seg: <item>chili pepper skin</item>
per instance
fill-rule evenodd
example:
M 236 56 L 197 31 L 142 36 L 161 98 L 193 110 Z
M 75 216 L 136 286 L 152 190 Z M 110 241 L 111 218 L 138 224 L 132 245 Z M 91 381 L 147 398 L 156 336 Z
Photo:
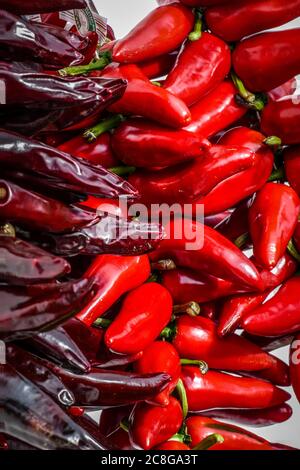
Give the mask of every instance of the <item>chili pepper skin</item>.
M 108 348 L 113 351 L 120 354 L 134 354 L 147 348 L 169 322 L 171 318 L 173 304 L 171 296 L 167 290 L 159 284 L 155 283 L 146 283 L 127 294 L 122 306 L 121 310 L 116 318 L 106 331 L 105 336 L 105 343 Z
M 300 4 L 299 0 L 294 0 L 285 6 L 280 0 L 266 0 L 262 1 L 256 0 L 252 1 L 247 0 L 243 0 L 236 4 L 232 3 L 221 5 L 216 6 L 207 10 L 205 17 L 209 29 L 215 34 L 228 42 L 233 42 L 238 41 L 245 37 L 261 31 L 273 28 L 289 22 L 300 15 Z
M 265 369 L 271 366 L 273 358 L 259 348 L 255 345 L 237 335 L 232 335 L 225 339 L 218 338 L 217 332 L 217 328 L 214 322 L 209 319 L 202 317 L 191 317 L 186 314 L 176 320 L 176 333 L 172 341 L 172 343 L 181 358 L 197 360 L 203 360 L 208 363 L 210 368 L 233 371 L 244 370 L 258 370 Z
M 244 288 L 256 290 L 261 290 L 262 286 L 260 277 L 257 270 L 249 259 L 234 245 L 228 240 L 212 228 L 203 225 L 198 222 L 190 221 L 186 219 L 182 227 L 182 220 L 176 220 L 165 227 L 167 238 L 161 241 L 160 247 L 151 255 L 151 259 L 157 260 L 162 259 L 173 259 L 176 265 L 196 270 L 197 272 L 206 271 L 212 275 L 232 282 Z M 194 244 L 192 250 L 186 250 L 187 244 L 191 242 L 192 236 Z M 204 233 L 199 244 L 199 238 L 195 238 L 195 234 L 199 234 Z M 178 233 L 183 234 L 180 240 L 175 237 Z M 188 229 L 189 236 L 187 241 L 186 234 Z
M 244 318 L 243 323 L 243 327 L 248 333 L 259 336 L 278 337 L 291 334 L 298 331 L 300 327 L 299 306 L 299 299 L 297 293 L 300 283 L 300 278 L 296 276 L 291 278 L 285 282 L 277 293 L 263 305 L 257 308 Z
M 291 377 L 293 388 L 299 402 L 300 402 L 300 363 L 299 359 L 300 351 L 300 337 L 299 334 L 291 344 L 290 355 L 290 369 Z
M 81 158 L 77 158 L 61 150 L 53 148 L 35 140 L 20 136 L 14 133 L 2 130 L 0 133 L 0 164 L 3 168 L 12 169 L 12 165 L 17 166 L 20 171 L 38 176 L 43 176 L 43 184 L 55 189 L 59 189 L 112 198 L 124 195 L 135 197 L 137 193 L 130 185 L 121 178 L 105 169 L 88 161 Z
M 185 103 L 179 98 L 165 89 L 152 84 L 139 68 L 133 64 L 126 65 L 110 64 L 101 74 L 102 77 L 107 78 L 123 79 L 127 80 L 127 87 L 122 98 L 108 108 L 112 112 L 135 116 L 138 115 L 170 127 L 180 128 L 190 123 L 191 119 L 191 114 Z
M 56 257 L 37 247 L 29 243 L 13 237 L 7 236 L 0 236 L 0 278 L 2 282 L 19 285 L 46 282 L 62 276 L 70 272 L 71 268 L 68 262 L 61 258 Z
M 267 183 L 257 194 L 253 204 L 249 210 L 249 227 L 254 249 L 254 255 L 258 263 L 262 266 L 268 269 L 273 268 L 284 254 L 296 227 L 300 208 L 300 201 L 295 191 L 291 188 L 283 184 Z
M 246 114 L 246 108 L 236 103 L 235 97 L 238 92 L 232 82 L 224 81 L 217 86 L 191 107 L 192 122 L 183 129 L 197 133 L 204 137 L 208 138 L 216 134 L 221 130 L 225 129 Z
M 190 412 L 216 408 L 231 408 L 260 409 L 269 408 L 273 406 L 280 405 L 290 399 L 290 395 L 286 392 L 263 380 L 252 378 L 233 376 L 219 372 L 213 371 L 209 371 L 203 376 L 198 367 L 186 366 L 182 368 L 182 379 L 186 390 L 189 407 Z
M 255 158 L 254 153 L 247 149 L 235 146 L 213 146 L 204 153 L 203 158 L 196 158 L 194 161 L 185 163 L 175 168 L 169 168 L 159 171 L 155 171 L 145 174 L 145 171 L 138 171 L 131 175 L 128 180 L 140 192 L 142 202 L 149 204 L 172 203 L 182 204 L 193 203 L 206 195 L 219 183 L 233 175 L 253 166 Z
M 92 284 L 91 280 L 80 280 L 61 284 L 37 285 L 24 287 L 14 286 L 1 286 L 0 290 L 2 305 L 0 320 L 0 324 L 1 338 L 9 340 L 26 338 L 39 331 L 46 331 L 53 328 L 64 322 L 85 304 L 91 298 Z
M 284 387 L 287 387 L 291 385 L 291 380 L 289 368 L 287 364 L 283 361 L 274 356 L 270 356 L 273 360 L 272 366 L 263 370 L 259 371 L 251 372 L 249 374 L 240 373 L 243 375 L 248 375 L 251 377 L 256 377 L 271 382 L 272 384 Z
M 91 164 L 100 165 L 105 168 L 110 168 L 118 166 L 118 160 L 113 154 L 111 146 L 111 137 L 110 133 L 106 132 L 99 136 L 95 142 L 89 143 L 80 135 L 66 141 L 58 146 L 57 148 L 63 152 L 82 158 L 90 162 Z
M 25 2 L 18 0 L 1 0 L 1 7 L 6 10 L 11 11 L 17 14 L 27 15 L 31 14 L 44 13 L 56 11 L 62 11 L 71 9 L 76 8 L 81 9 L 86 7 L 86 3 L 85 0 L 51 0 L 51 2 L 48 0 L 32 0 Z
M 39 230 L 49 231 L 55 233 L 63 232 L 91 224 L 93 222 L 97 221 L 98 218 L 96 214 L 87 210 L 73 206 L 68 206 L 58 201 L 24 189 L 13 183 L 4 180 L 0 180 L 0 190 L 4 195 L 0 200 L 0 218 L 16 222 L 22 225 Z
M 264 439 L 239 427 L 225 423 L 203 416 L 193 416 L 187 419 L 187 430 L 192 439 L 191 445 L 194 446 L 208 436 L 216 432 L 220 433 L 224 439 L 224 442 L 213 446 L 210 450 L 272 450 L 272 446 Z
M 180 376 L 181 369 L 179 356 L 175 348 L 171 344 L 164 341 L 155 341 L 144 350 L 141 358 L 135 363 L 134 368 L 137 372 L 146 374 L 147 373 L 155 373 L 164 372 L 171 376 L 172 380 L 168 385 L 166 389 L 154 398 L 151 402 L 164 406 L 168 405 L 170 399 L 170 395 L 176 386 Z
M 156 8 L 150 13 L 124 38 L 116 43 L 113 49 L 112 57 L 115 62 L 126 63 L 134 63 L 143 61 L 154 58 L 175 50 L 184 40 L 193 28 L 194 20 L 194 16 L 191 11 L 180 5 L 169 5 Z
M 190 448 L 185 444 L 181 442 L 177 441 L 173 440 L 175 441 L 170 440 L 163 443 L 156 447 L 154 448 L 157 450 L 177 451 L 190 451 Z
M 150 79 L 160 78 L 168 74 L 173 67 L 175 63 L 177 57 L 178 51 L 175 51 L 143 62 L 139 62 L 139 67 L 142 72 L 146 76 Z
M 201 99 L 207 93 L 214 88 L 225 79 L 230 70 L 231 62 L 231 57 L 230 50 L 227 44 L 212 34 L 204 32 L 199 40 L 193 41 L 187 40 L 177 59 L 174 67 L 168 75 L 163 85 L 165 89 L 182 99 L 189 107 Z
M 146 450 L 152 449 L 154 447 L 167 440 L 179 431 L 183 419 L 182 410 L 179 402 L 174 397 L 170 397 L 170 403 L 165 407 L 159 407 L 143 403 L 137 405 L 134 410 L 130 418 L 130 430 L 129 428 L 131 443 L 140 448 Z
M 291 98 L 287 97 L 279 101 L 270 101 L 269 103 L 262 112 L 261 127 L 264 133 L 268 135 L 277 135 L 285 145 L 299 144 L 300 142 L 298 131 L 300 120 L 300 105 L 297 99 L 297 96 Z
M 145 282 L 150 277 L 150 264 L 147 255 L 132 257 L 124 257 L 116 255 L 99 255 L 93 262 L 85 275 L 86 279 L 95 278 L 96 289 L 96 293 L 94 297 L 76 317 L 90 327 L 97 318 L 102 316 L 123 294 L 137 287 Z
M 131 119 L 121 124 L 112 137 L 112 148 L 117 157 L 125 164 L 144 168 L 167 167 L 171 166 L 201 157 L 205 149 L 209 147 L 209 142 L 197 135 L 193 134 L 181 129 L 175 130 L 160 126 L 149 121 L 145 121 L 141 119 Z M 135 181 L 135 174 L 131 177 Z
M 267 92 L 283 84 L 298 74 L 300 70 L 299 61 L 299 50 L 298 46 L 300 37 L 300 28 L 279 31 L 263 33 L 244 39 L 235 49 L 232 57 L 234 70 L 244 84 L 247 89 L 254 92 Z

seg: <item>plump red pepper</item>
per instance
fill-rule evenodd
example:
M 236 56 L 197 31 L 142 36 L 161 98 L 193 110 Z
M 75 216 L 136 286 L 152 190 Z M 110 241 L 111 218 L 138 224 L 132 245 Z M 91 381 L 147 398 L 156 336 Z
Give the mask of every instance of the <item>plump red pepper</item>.
M 218 2 L 219 5 L 207 10 L 205 16 L 206 21 L 209 28 L 212 32 L 223 39 L 228 42 L 234 42 L 258 32 L 277 27 L 290 21 L 300 16 L 300 0 L 293 0 L 286 5 L 280 0 L 242 0 L 237 3 L 231 2 L 226 3 Z
M 193 134 L 181 129 L 175 130 L 160 126 L 149 121 L 145 121 L 141 119 L 131 119 L 121 124 L 118 129 L 114 132 L 112 139 L 113 150 L 117 157 L 126 164 L 144 168 L 163 167 L 167 167 L 179 164 L 202 156 L 204 150 L 209 148 L 209 142 L 197 135 Z
M 172 437 L 172 436 L 178 432 L 182 424 L 183 416 L 180 404 L 174 397 L 170 397 L 170 403 L 165 407 L 159 407 L 143 403 L 137 404 L 130 418 L 130 437 L 133 444 L 139 448 L 146 450 L 149 450 Z
M 51 0 L 50 3 L 49 0 L 32 0 L 25 2 L 18 0 L 1 0 L 1 7 L 9 11 L 19 14 L 25 15 L 58 11 L 62 11 L 71 9 L 76 8 L 81 9 L 86 7 L 86 0 Z
M 300 314 L 299 297 L 297 292 L 300 285 L 300 277 L 295 276 L 285 282 L 277 293 L 263 305 L 257 308 L 244 318 L 243 322 L 243 326 L 246 331 L 254 335 L 261 336 L 279 337 L 281 336 L 290 334 L 298 331 L 300 327 Z
M 164 341 L 155 341 L 144 350 L 141 358 L 135 363 L 134 368 L 137 372 L 144 374 L 152 373 L 163 372 L 171 376 L 172 380 L 168 385 L 166 389 L 152 399 L 152 402 L 165 406 L 170 402 L 170 395 L 176 386 L 180 376 L 181 370 L 180 359 L 178 353 L 172 344 Z
M 243 82 L 247 89 L 254 92 L 267 92 L 281 85 L 297 75 L 300 71 L 299 50 L 300 28 L 263 33 L 243 40 L 236 48 L 233 53 L 233 66 L 236 73 Z
M 122 63 L 134 63 L 157 57 L 174 50 L 181 44 L 193 28 L 194 22 L 194 16 L 191 11 L 180 5 L 168 5 L 157 8 L 151 12 L 124 38 L 118 41 L 114 47 L 112 57 L 114 61 Z
M 250 260 L 234 245 L 228 240 L 212 228 L 203 225 L 198 222 L 190 221 L 186 219 L 184 222 L 184 232 L 182 229 L 182 222 L 179 220 L 173 222 L 166 227 L 167 238 L 162 241 L 159 248 L 151 256 L 152 259 L 173 259 L 176 265 L 193 269 L 199 272 L 206 271 L 214 276 L 223 278 L 243 287 L 256 290 L 261 288 L 261 279 L 256 269 Z M 199 244 L 199 239 L 192 238 L 195 243 L 192 250 L 187 250 L 187 243 L 191 242 L 191 237 L 195 237 L 196 232 L 198 235 L 203 231 L 203 238 Z M 178 239 L 178 233 L 182 234 L 181 239 Z
M 246 114 L 246 107 L 237 104 L 235 97 L 238 92 L 232 82 L 228 81 L 224 81 L 216 87 L 191 107 L 192 121 L 185 129 L 191 132 L 195 132 L 207 138 L 208 138 L 216 134 L 220 131 L 226 128 Z
M 194 41 L 187 40 L 183 48 L 178 57 L 174 67 L 168 75 L 163 86 L 169 91 L 183 100 L 189 106 L 200 100 L 204 95 L 214 88 L 222 81 L 223 81 L 229 72 L 231 64 L 231 57 L 230 50 L 227 44 L 212 34 L 204 32 L 198 40 Z
M 293 388 L 297 397 L 297 398 L 300 403 L 300 335 L 297 335 L 291 345 L 290 356 L 290 367 L 291 377 Z
M 97 287 L 95 296 L 76 317 L 86 324 L 90 325 L 116 302 L 124 293 L 137 287 L 147 280 L 150 275 L 150 263 L 147 255 L 131 257 L 124 257 L 116 255 L 99 255 L 93 262 L 85 274 L 85 278 L 95 278 Z
M 254 249 L 254 255 L 258 263 L 262 266 L 268 269 L 273 268 L 284 254 L 296 227 L 300 208 L 300 201 L 295 191 L 286 185 L 273 183 L 268 183 L 258 192 L 253 204 L 249 210 L 249 227 Z
M 213 450 L 272 450 L 272 446 L 264 439 L 239 427 L 229 424 L 217 421 L 208 417 L 202 416 L 192 416 L 186 422 L 188 435 L 189 434 L 192 440 L 191 445 L 194 446 L 210 435 L 217 432 L 224 438 L 224 442 L 215 445 L 210 449 Z
M 195 159 L 194 161 L 183 164 L 175 169 L 169 168 L 159 171 L 155 171 L 147 173 L 143 171 L 139 171 L 130 176 L 128 180 L 140 193 L 142 202 L 146 204 L 157 204 L 166 203 L 171 204 L 175 203 L 180 204 L 185 204 L 194 202 L 205 196 L 219 183 L 233 175 L 250 168 L 254 166 L 255 154 L 250 150 L 236 146 L 216 146 L 209 147 L 203 157 Z M 167 160 L 162 159 L 165 163 Z
M 186 391 L 189 407 L 189 411 L 199 411 L 214 408 L 231 408 L 260 409 L 267 408 L 282 404 L 290 399 L 289 393 L 278 388 L 270 383 L 260 379 L 234 376 L 219 372 L 214 371 L 210 371 L 203 375 L 197 366 L 186 366 L 182 368 L 182 378 Z
M 290 145 L 300 143 L 299 131 L 300 117 L 300 103 L 299 96 L 290 97 L 288 96 L 281 100 L 275 101 L 270 101 L 263 111 L 261 118 L 261 130 L 267 135 L 276 135 L 281 139 L 283 144 Z
M 195 360 L 204 360 L 210 368 L 233 371 L 246 370 L 258 370 L 265 369 L 271 366 L 273 362 L 271 357 L 254 344 L 244 339 L 237 335 L 232 335 L 225 339 L 219 338 L 217 334 L 217 327 L 215 323 L 209 319 L 200 316 L 196 317 L 191 317 L 186 314 L 176 320 L 175 329 L 171 334 L 173 333 L 172 343 L 178 352 L 181 358 Z M 168 328 L 162 332 L 169 335 Z
M 167 290 L 159 284 L 155 283 L 146 283 L 127 294 L 120 311 L 116 318 L 109 327 L 105 334 L 105 343 L 110 350 L 120 354 L 134 354 L 147 348 L 155 339 L 163 328 L 167 325 L 171 318 L 173 304 L 171 296 Z
M 252 195 L 258 190 L 262 188 L 272 173 L 274 158 L 273 153 L 269 147 L 263 143 L 265 136 L 257 131 L 243 127 L 239 127 L 229 131 L 224 135 L 220 142 L 221 145 L 236 146 L 240 145 L 254 152 L 255 160 L 253 166 L 243 171 L 241 171 L 222 181 L 213 188 L 209 194 L 198 201 L 204 205 L 206 215 L 217 213 L 228 208 L 233 207 L 247 197 Z
M 173 67 L 175 63 L 177 57 L 178 51 L 175 51 L 143 62 L 139 62 L 139 67 L 145 76 L 146 75 L 150 79 L 160 78 L 168 74 Z

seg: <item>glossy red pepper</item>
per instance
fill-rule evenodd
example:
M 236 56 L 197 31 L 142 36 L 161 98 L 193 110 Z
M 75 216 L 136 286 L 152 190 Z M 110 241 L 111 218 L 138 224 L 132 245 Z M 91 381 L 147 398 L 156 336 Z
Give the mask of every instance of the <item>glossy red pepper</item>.
M 189 107 L 198 101 L 207 93 L 214 88 L 225 79 L 230 70 L 231 62 L 231 57 L 230 50 L 227 44 L 212 34 L 204 32 L 198 40 L 194 41 L 187 40 L 183 48 L 179 54 L 174 67 L 168 75 L 163 85 L 166 89 L 183 100 Z
M 224 81 L 218 85 L 211 91 L 191 107 L 192 121 L 185 129 L 191 132 L 195 132 L 207 138 L 211 137 L 232 124 L 240 118 L 245 115 L 247 111 L 245 107 L 238 105 L 235 98 L 237 91 L 232 82 Z
M 159 171 L 155 171 L 147 173 L 143 171 L 139 171 L 130 176 L 128 180 L 140 193 L 142 202 L 146 204 L 159 204 L 163 203 L 174 204 L 172 203 L 183 204 L 192 203 L 207 195 L 214 188 L 225 179 L 244 170 L 253 167 L 256 158 L 254 153 L 247 149 L 237 146 L 216 146 L 209 147 L 202 158 L 198 158 L 191 162 L 184 163 L 176 168 L 169 168 Z M 176 141 L 171 144 L 173 148 Z
M 279 261 L 275 267 L 270 270 L 260 268 L 262 267 L 253 259 L 254 263 L 257 267 L 259 271 L 265 287 L 265 289 L 271 289 L 277 287 L 288 279 L 296 273 L 298 267 L 298 263 L 295 258 L 286 252 L 283 256 Z
M 153 342 L 160 332 L 169 322 L 171 318 L 173 304 L 171 296 L 167 290 L 159 284 L 155 283 L 146 283 L 133 290 L 128 294 L 123 302 L 120 312 L 106 331 L 105 336 L 105 343 L 108 348 L 113 351 L 120 354 L 134 354 L 147 348 Z
M 300 316 L 299 297 L 297 293 L 300 283 L 300 277 L 295 276 L 285 282 L 277 293 L 269 300 L 266 303 L 252 311 L 249 315 L 244 318 L 243 323 L 243 328 L 249 333 L 259 336 L 263 336 L 278 337 L 290 334 L 298 331 L 300 327 Z
M 273 183 L 268 183 L 258 192 L 253 204 L 249 210 L 249 227 L 254 249 L 254 255 L 258 263 L 262 266 L 268 269 L 273 268 L 284 254 L 296 227 L 300 208 L 300 201 L 295 191 L 286 185 Z
M 152 259 L 173 259 L 176 265 L 193 269 L 199 272 L 206 271 L 211 275 L 225 279 L 245 288 L 254 290 L 261 289 L 261 280 L 257 270 L 252 263 L 239 249 L 223 236 L 210 227 L 204 226 L 198 222 L 190 221 L 186 219 L 183 226 L 180 220 L 175 221 L 166 227 L 167 238 L 161 241 L 160 247 L 151 256 Z M 195 243 L 191 250 L 187 249 L 192 239 Z M 203 232 L 203 239 L 195 238 L 196 232 L 198 237 Z M 182 234 L 181 239 L 178 239 L 178 233 Z
M 173 67 L 175 63 L 177 57 L 178 51 L 175 51 L 143 62 L 139 62 L 139 67 L 144 74 L 150 79 L 160 78 L 168 74 Z
M 144 350 L 141 358 L 135 363 L 134 368 L 137 372 L 145 374 L 148 373 L 152 373 L 163 372 L 171 376 L 172 380 L 168 385 L 166 389 L 154 398 L 151 402 L 166 406 L 170 400 L 170 395 L 176 386 L 180 376 L 181 368 L 179 356 L 175 348 L 171 344 L 164 341 L 155 341 Z
M 272 357 L 250 342 L 237 335 L 232 335 L 225 339 L 219 338 L 217 334 L 217 327 L 215 323 L 209 319 L 200 316 L 194 317 L 184 315 L 176 320 L 175 327 L 172 337 L 172 343 L 181 358 L 193 360 L 204 360 L 210 368 L 231 371 L 248 370 L 252 371 L 265 369 L 271 366 L 273 362 Z M 162 332 L 169 333 L 168 328 Z
M 94 297 L 76 317 L 88 325 L 92 325 L 95 320 L 102 315 L 125 293 L 137 287 L 145 282 L 150 275 L 150 263 L 147 255 L 140 256 L 124 257 L 116 255 L 99 255 L 93 262 L 85 274 L 85 278 L 94 278 L 97 286 L 96 293 Z
M 290 395 L 286 392 L 263 380 L 254 378 L 238 377 L 215 371 L 209 371 L 204 376 L 198 367 L 190 366 L 186 366 L 182 368 L 182 379 L 186 390 L 189 407 L 189 411 L 200 411 L 213 408 L 233 408 L 256 409 L 263 409 L 282 404 L 290 399 Z
M 1 0 L 1 7 L 9 11 L 19 14 L 25 15 L 50 12 L 57 11 L 61 11 L 68 10 L 74 8 L 80 9 L 85 8 L 86 4 L 86 0 L 51 0 L 51 2 L 48 0 L 32 0 L 24 2 L 20 0 Z
M 149 121 L 145 121 L 141 119 L 131 119 L 121 124 L 112 137 L 112 148 L 117 157 L 126 164 L 144 168 L 167 167 L 176 165 L 203 156 L 203 151 L 209 148 L 209 142 L 197 135 L 193 134 L 181 129 L 175 130 L 160 126 Z M 131 178 L 135 179 L 135 175 Z
M 300 28 L 263 33 L 243 40 L 236 48 L 233 53 L 233 66 L 236 73 L 243 82 L 247 89 L 254 92 L 267 92 L 283 84 L 300 73 L 299 52 Z
M 300 16 L 300 0 L 293 0 L 286 5 L 280 0 L 242 0 L 237 3 L 230 2 L 222 5 L 219 1 L 219 5 L 207 10 L 205 17 L 209 29 L 215 34 L 228 42 L 234 42 L 258 32 L 277 27 L 286 23 Z
M 129 428 L 131 442 L 140 449 L 149 450 L 172 437 L 172 436 L 178 432 L 182 424 L 183 416 L 180 404 L 174 397 L 170 397 L 170 403 L 165 407 L 159 407 L 143 403 L 137 404 L 130 418 L 130 430 Z
M 263 111 L 261 121 L 261 127 L 263 132 L 268 135 L 277 135 L 282 141 L 284 145 L 300 144 L 300 139 L 298 130 L 300 121 L 300 103 L 299 96 L 295 96 L 293 97 L 286 97 L 278 101 L 270 101 Z
M 187 431 L 191 437 L 192 441 L 191 445 L 194 446 L 210 435 L 216 432 L 220 434 L 224 438 L 224 442 L 215 445 L 209 450 L 272 450 L 272 446 L 264 439 L 239 427 L 229 424 L 217 421 L 208 417 L 202 416 L 194 416 L 187 419 Z
M 193 28 L 194 22 L 194 14 L 183 6 L 175 4 L 159 7 L 151 12 L 124 38 L 118 41 L 114 47 L 112 57 L 114 61 L 122 63 L 134 63 L 157 57 L 174 50 L 181 44 Z
M 291 383 L 290 371 L 288 365 L 283 361 L 274 356 L 270 355 L 273 360 L 272 366 L 263 370 L 247 373 L 246 371 L 245 375 L 249 375 L 251 377 L 256 377 L 271 382 L 272 384 L 284 387 L 290 387 Z M 241 373 L 244 375 L 244 372 Z
M 291 377 L 293 388 L 297 397 L 297 398 L 300 403 L 300 335 L 297 335 L 291 345 L 290 356 L 290 367 Z

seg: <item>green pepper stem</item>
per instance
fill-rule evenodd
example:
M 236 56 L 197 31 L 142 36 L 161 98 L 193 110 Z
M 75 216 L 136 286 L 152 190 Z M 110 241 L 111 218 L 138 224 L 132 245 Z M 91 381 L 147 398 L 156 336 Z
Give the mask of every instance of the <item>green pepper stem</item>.
M 119 426 L 122 430 L 128 433 L 129 431 L 129 424 L 128 420 L 124 419 L 120 422 Z
M 239 93 L 240 97 L 244 100 L 246 105 L 249 107 L 258 111 L 262 111 L 264 108 L 265 104 L 263 100 L 255 95 L 255 94 L 247 90 L 244 84 L 240 78 L 233 72 L 232 72 L 231 76 L 233 82 Z
M 282 168 L 280 168 L 272 172 L 271 176 L 269 177 L 268 182 L 271 182 L 281 180 L 284 178 L 284 169 Z
M 244 246 L 248 239 L 248 233 L 244 233 L 235 240 L 234 243 L 238 248 L 242 248 Z
M 124 118 L 121 114 L 117 114 L 107 119 L 102 121 L 93 127 L 89 129 L 88 129 L 84 132 L 83 137 L 88 140 L 89 143 L 93 142 L 102 134 L 108 131 L 117 127 L 124 119 Z
M 224 441 L 224 437 L 219 434 L 213 434 L 208 436 L 191 450 L 197 450 L 201 451 L 204 450 L 208 450 L 212 447 L 217 444 L 223 443 Z
M 155 283 L 159 282 L 159 277 L 157 273 L 152 273 L 150 277 L 148 278 L 146 282 L 148 283 L 155 282 Z
M 182 407 L 183 417 L 185 419 L 188 413 L 188 403 L 186 391 L 182 380 L 180 379 L 179 379 L 176 386 L 176 392 L 178 393 L 181 403 Z
M 208 372 L 209 368 L 207 363 L 205 361 L 201 360 L 195 360 L 185 359 L 181 359 L 180 361 L 181 365 L 193 365 L 198 366 L 202 374 L 204 375 Z
M 97 327 L 100 327 L 105 329 L 109 327 L 112 323 L 112 321 L 108 319 L 104 318 L 98 318 L 94 323 L 93 325 Z
M 195 9 L 195 20 L 194 27 L 193 31 L 189 34 L 188 39 L 193 42 L 194 41 L 196 41 L 200 39 L 202 35 L 202 28 L 203 24 L 202 19 L 202 13 L 199 9 Z
M 164 259 L 156 262 L 151 263 L 151 266 L 152 270 L 162 271 L 166 271 L 175 270 L 176 268 L 176 266 L 173 260 L 171 259 Z
M 275 136 L 268 136 L 263 142 L 267 145 L 272 147 L 275 146 L 275 147 L 280 146 L 282 145 L 282 141 L 279 137 Z
M 106 66 L 110 64 L 112 60 L 111 53 L 108 51 L 104 51 L 106 52 L 101 53 L 99 59 L 95 59 L 88 64 L 86 65 L 72 66 L 63 68 L 58 71 L 59 75 L 63 77 L 69 76 L 73 76 L 82 75 L 90 72 L 96 70 L 103 70 Z
M 296 259 L 296 261 L 300 262 L 300 255 L 294 244 L 292 240 L 290 240 L 290 242 L 288 244 L 287 249 L 290 255 Z
M 119 176 L 125 176 L 133 174 L 136 170 L 136 168 L 132 166 L 118 166 L 120 167 L 115 167 L 109 168 L 109 171 Z
M 160 82 L 156 81 L 151 81 L 152 84 L 158 87 L 162 87 L 162 84 Z
M 176 328 L 175 326 L 171 324 L 173 326 L 168 326 L 163 329 L 160 334 L 160 337 L 168 341 L 172 341 L 176 334 Z
M 187 314 L 190 316 L 198 316 L 200 313 L 200 306 L 197 302 L 193 301 L 190 302 L 182 305 L 175 305 L 173 308 L 173 313 L 174 315 L 183 314 Z

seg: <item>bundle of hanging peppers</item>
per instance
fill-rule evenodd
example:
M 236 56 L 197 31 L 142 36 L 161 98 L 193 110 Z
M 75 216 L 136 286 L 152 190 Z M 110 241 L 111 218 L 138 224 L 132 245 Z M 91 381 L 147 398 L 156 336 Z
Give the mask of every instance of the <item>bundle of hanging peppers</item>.
M 292 395 L 284 388 L 291 386 L 300 402 L 300 276 L 300 98 L 296 92 L 296 76 L 300 73 L 299 28 L 266 32 L 300 16 L 300 0 L 292 0 L 288 6 L 277 0 L 164 0 L 121 40 L 109 29 L 84 31 L 79 24 L 66 24 L 64 13 L 81 16 L 92 2 L 83 0 L 39 1 L 0 0 L 0 338 L 6 361 L 0 355 L 0 450 L 155 450 L 184 452 L 206 450 L 292 450 L 238 426 L 270 426 L 288 421 L 294 411 L 288 403 Z M 290 346 L 290 364 L 286 364 L 275 353 L 282 346 Z M 97 421 L 88 415 L 98 410 Z

